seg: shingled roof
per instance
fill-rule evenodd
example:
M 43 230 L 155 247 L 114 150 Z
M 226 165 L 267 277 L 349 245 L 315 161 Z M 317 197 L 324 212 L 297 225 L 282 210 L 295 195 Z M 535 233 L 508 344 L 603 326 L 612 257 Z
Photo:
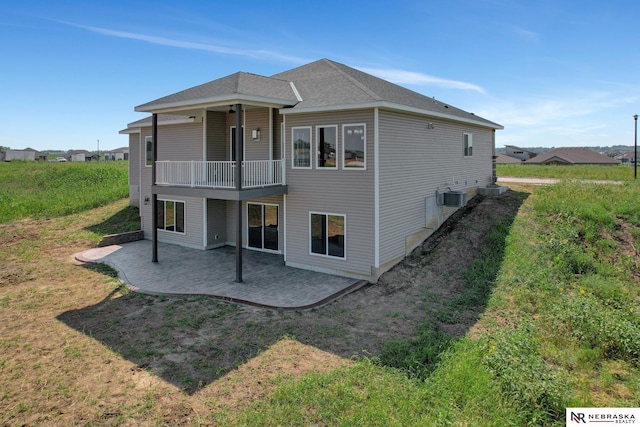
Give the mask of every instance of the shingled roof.
M 587 148 L 575 147 L 565 147 L 563 148 L 558 148 L 539 155 L 524 162 L 526 164 L 548 164 L 552 163 L 573 164 L 589 164 L 610 165 L 619 164 L 619 161 L 606 156 Z
M 500 125 L 450 105 L 350 67 L 327 59 L 323 59 L 268 77 L 243 72 L 239 72 L 156 100 L 136 107 L 136 111 L 174 113 L 181 108 L 240 103 L 261 103 L 280 108 L 282 114 L 378 107 L 415 113 L 475 124 L 496 129 L 503 129 Z
M 136 111 L 149 112 L 154 110 L 178 107 L 203 105 L 220 102 L 260 102 L 271 103 L 284 106 L 296 104 L 298 100 L 290 82 L 280 79 L 272 78 L 244 72 L 238 72 L 228 76 L 166 96 L 134 108 Z
M 499 164 L 523 164 L 522 160 L 500 153 L 496 153 L 496 163 Z
M 277 78 L 293 81 L 302 99 L 292 109 L 300 112 L 349 108 L 374 107 L 385 107 L 394 109 L 411 110 L 420 113 L 429 113 L 433 115 L 447 118 L 460 119 L 499 129 L 503 127 L 480 117 L 447 104 L 353 68 L 327 59 L 322 59 L 273 76 Z

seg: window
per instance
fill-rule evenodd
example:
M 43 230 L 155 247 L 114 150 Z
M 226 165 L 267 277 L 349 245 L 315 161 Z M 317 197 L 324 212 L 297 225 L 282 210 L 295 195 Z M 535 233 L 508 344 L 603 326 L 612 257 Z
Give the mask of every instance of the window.
M 153 158 L 153 141 L 151 136 L 147 136 L 145 137 L 146 161 L 146 166 L 152 166 Z
M 292 168 L 311 168 L 311 127 L 299 127 L 297 128 L 292 128 Z
M 463 135 L 464 157 L 469 157 L 473 155 L 473 153 L 472 134 L 464 133 L 463 134 Z
M 322 255 L 341 258 L 345 258 L 345 215 L 340 215 L 317 213 L 310 213 L 310 250 L 312 254 Z
M 337 163 L 337 126 L 318 126 L 316 129 L 317 133 L 316 137 L 317 143 L 317 162 L 316 167 L 319 169 L 336 169 Z
M 365 128 L 365 124 L 356 124 L 352 125 L 343 125 L 343 169 L 366 169 L 366 164 L 365 156 L 366 154 L 365 143 L 366 139 Z
M 157 205 L 157 229 L 162 230 L 179 233 L 185 233 L 185 206 L 184 202 L 167 200 L 158 200 Z

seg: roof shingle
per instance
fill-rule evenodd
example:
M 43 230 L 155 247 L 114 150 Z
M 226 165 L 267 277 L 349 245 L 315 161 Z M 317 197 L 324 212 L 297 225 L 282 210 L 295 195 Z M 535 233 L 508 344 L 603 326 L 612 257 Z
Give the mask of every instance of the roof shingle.
M 575 147 L 561 147 L 538 155 L 524 162 L 526 164 L 544 164 L 558 162 L 556 163 L 577 164 L 619 164 L 619 161 L 606 156 L 587 148 Z

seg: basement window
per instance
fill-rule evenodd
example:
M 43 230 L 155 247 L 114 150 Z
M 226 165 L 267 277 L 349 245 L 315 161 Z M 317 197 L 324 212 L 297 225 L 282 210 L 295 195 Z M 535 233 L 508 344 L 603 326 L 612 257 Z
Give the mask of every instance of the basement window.
M 345 259 L 345 215 L 318 213 L 310 212 L 310 250 L 311 254 L 341 258 Z
M 163 200 L 158 200 L 157 209 L 157 229 L 172 232 L 185 234 L 185 205 L 183 201 Z

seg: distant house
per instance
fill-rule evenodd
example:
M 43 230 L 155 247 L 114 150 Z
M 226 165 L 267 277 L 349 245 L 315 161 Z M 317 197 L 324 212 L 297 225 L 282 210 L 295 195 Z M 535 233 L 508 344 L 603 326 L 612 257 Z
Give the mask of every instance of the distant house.
M 4 161 L 21 160 L 34 161 L 39 160 L 46 161 L 47 155 L 36 150 L 31 148 L 27 148 L 23 150 L 6 150 Z
M 615 165 L 620 164 L 620 161 L 609 157 L 587 148 L 573 147 L 566 147 L 555 149 L 539 155 L 534 158 L 528 160 L 523 164 L 564 165 L 582 164 L 587 165 Z
M 529 159 L 538 156 L 535 152 L 518 147 L 510 145 L 505 146 L 507 156 L 519 159 L 523 161 L 529 160 Z
M 129 135 L 130 154 L 129 169 L 130 189 L 139 206 L 145 238 L 150 239 L 156 253 L 158 241 L 200 249 L 211 249 L 227 245 L 275 254 L 288 266 L 374 281 L 407 255 L 471 197 L 494 182 L 495 131 L 503 126 L 458 108 L 333 61 L 323 59 L 268 77 L 241 71 L 139 106 L 134 110 L 153 114 L 149 117 L 129 124 L 121 133 Z M 241 281 L 242 251 L 236 250 L 236 273 Z
M 86 150 L 76 150 L 68 152 L 64 157 L 71 162 L 82 162 L 94 160 L 98 160 L 100 156 L 96 153 L 92 153 Z
M 496 158 L 495 160 L 496 164 L 520 164 L 523 162 L 520 159 L 502 154 L 500 153 L 496 153 Z
M 634 158 L 634 152 L 629 152 L 618 155 L 614 158 L 619 161 L 623 164 L 633 164 L 635 163 Z
M 129 158 L 129 147 L 122 147 L 117 149 L 103 152 L 104 160 L 109 161 L 124 160 L 128 160 Z

